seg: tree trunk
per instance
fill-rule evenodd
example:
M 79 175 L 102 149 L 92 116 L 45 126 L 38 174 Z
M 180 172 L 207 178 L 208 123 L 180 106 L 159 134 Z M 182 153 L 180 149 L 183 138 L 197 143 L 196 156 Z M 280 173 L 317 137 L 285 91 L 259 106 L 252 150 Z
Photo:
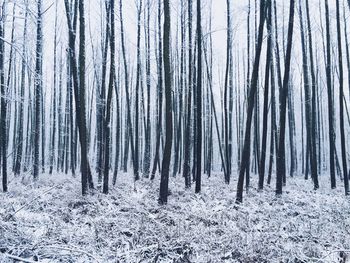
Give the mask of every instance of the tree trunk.
M 0 74 L 1 96 L 1 132 L 0 136 L 1 140 L 1 145 L 0 149 L 1 153 L 0 155 L 2 160 L 2 183 L 3 191 L 6 192 L 8 191 L 7 170 L 7 156 L 6 152 L 7 144 L 7 138 L 6 131 L 7 133 L 6 116 L 6 106 L 7 108 L 6 95 L 7 97 L 5 86 L 6 86 L 5 81 L 5 44 L 3 39 L 5 35 L 5 18 L 0 21 Z M 2 17 L 5 17 L 5 8 L 6 3 L 3 3 L 1 7 L 2 11 L 1 13 Z
M 286 114 L 286 105 L 288 93 L 290 72 L 291 56 L 293 36 L 294 20 L 294 8 L 295 2 L 294 0 L 290 0 L 290 9 L 288 31 L 288 35 L 286 55 L 285 62 L 285 71 L 283 80 L 283 84 L 281 92 L 280 111 L 280 127 L 279 138 L 277 159 L 276 190 L 276 195 L 281 195 L 282 193 L 283 178 L 286 172 L 285 163 L 285 136 Z
M 197 98 L 197 107 L 196 111 L 197 127 L 196 129 L 197 133 L 197 138 L 196 147 L 197 145 L 196 154 L 196 181 L 195 192 L 198 193 L 201 191 L 201 177 L 202 155 L 202 40 L 201 17 L 201 0 L 197 0 L 197 45 L 198 43 L 197 52 L 197 85 L 196 89 L 197 93 L 196 100 Z
M 345 195 L 350 195 L 349 188 L 349 182 L 348 178 L 346 148 L 344 117 L 344 94 L 343 87 L 344 83 L 343 62 L 341 31 L 340 22 L 340 7 L 339 0 L 336 0 L 336 6 L 337 28 L 338 52 L 339 74 L 339 93 L 340 125 L 340 129 L 341 149 L 343 172 L 344 181 Z
M 246 123 L 246 128 L 242 155 L 242 159 L 240 167 L 237 189 L 236 202 L 240 204 L 243 200 L 243 194 L 244 176 L 248 169 L 249 171 L 250 148 L 251 128 L 252 118 L 255 101 L 255 96 L 257 91 L 258 81 L 258 73 L 260 61 L 262 46 L 264 25 L 265 21 L 265 0 L 260 0 L 260 17 L 258 35 L 255 58 L 251 80 L 248 98 L 248 109 Z
M 41 126 L 40 122 L 41 114 L 42 78 L 42 10 L 41 12 L 42 5 L 42 1 L 38 0 L 37 5 L 37 21 L 36 44 L 36 52 L 35 75 L 35 112 L 34 145 L 34 160 L 33 175 L 35 180 L 37 180 L 39 175 L 39 160 L 40 140 Z
M 171 26 L 170 17 L 170 5 L 169 0 L 164 0 L 164 25 L 163 50 L 164 50 L 163 57 L 164 65 L 165 87 L 165 113 L 166 117 L 165 124 L 166 128 L 165 133 L 165 145 L 162 163 L 160 186 L 159 203 L 162 204 L 167 204 L 168 194 L 169 169 L 171 158 L 171 152 L 173 135 L 172 112 L 172 96 L 171 73 L 170 54 L 171 56 L 170 47 L 170 24 Z
M 103 193 L 107 194 L 108 192 L 109 183 L 110 153 L 110 133 L 111 135 L 110 127 L 111 109 L 112 95 L 115 78 L 115 24 L 114 5 L 115 7 L 114 0 L 110 0 L 109 7 L 110 16 L 109 14 L 110 21 L 107 23 L 110 23 L 110 34 L 111 38 L 110 43 L 110 72 L 108 89 L 107 98 L 107 102 L 104 116 L 105 141 L 104 139 L 105 147 L 104 165 L 103 188 Z
M 328 0 L 325 0 L 325 5 L 326 27 L 326 69 L 327 85 L 328 105 L 329 137 L 329 147 L 330 154 L 329 158 L 330 162 L 331 187 L 333 190 L 336 186 L 335 171 L 335 147 L 334 118 L 333 95 L 332 87 L 331 64 L 331 51 L 330 30 L 329 11 Z
M 259 176 L 259 189 L 263 189 L 265 170 L 265 164 L 267 144 L 267 136 L 268 114 L 268 104 L 269 86 L 270 70 L 272 50 L 272 36 L 271 13 L 271 2 L 268 0 L 266 9 L 268 10 L 266 15 L 267 19 L 268 41 L 267 45 L 266 62 L 265 74 L 264 97 L 263 120 L 262 148 L 261 148 Z
M 192 81 L 192 0 L 188 0 L 188 27 L 189 45 L 188 49 L 189 54 L 188 63 L 188 68 L 189 72 L 188 77 L 188 84 L 186 112 L 186 125 L 184 137 L 184 155 L 183 172 L 183 176 L 185 179 L 185 187 L 188 188 L 191 186 L 190 169 L 190 152 L 191 144 L 190 146 L 191 139 L 190 141 L 191 129 L 191 112 L 192 108 L 191 104 L 192 98 L 192 86 L 193 88 Z

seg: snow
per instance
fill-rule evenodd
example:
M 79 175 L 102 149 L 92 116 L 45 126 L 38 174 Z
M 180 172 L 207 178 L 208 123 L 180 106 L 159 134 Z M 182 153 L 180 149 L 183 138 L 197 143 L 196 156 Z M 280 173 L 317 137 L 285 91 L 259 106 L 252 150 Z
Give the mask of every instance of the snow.
M 240 262 L 339 262 L 340 257 L 350 256 L 350 201 L 344 195 L 341 183 L 336 190 L 330 190 L 330 184 L 327 176 L 321 176 L 321 188 L 316 191 L 312 190 L 312 183 L 299 177 L 289 178 L 282 198 L 276 198 L 273 187 L 268 186 L 260 193 L 253 186 L 244 197 L 244 204 L 235 205 L 235 181 L 230 185 L 225 185 L 221 173 L 203 181 L 202 193 L 198 196 L 191 190 L 184 190 L 183 178 L 179 176 L 170 180 L 170 193 L 168 206 L 159 206 L 157 202 L 159 183 L 157 179 L 153 182 L 144 179 L 134 184 L 132 175 L 126 174 L 119 175 L 117 184 L 107 196 L 97 191 L 86 197 L 80 196 L 80 181 L 69 175 L 42 175 L 37 184 L 26 184 L 15 178 L 11 183 L 10 192 L 0 194 L 0 262 L 13 262 L 9 256 L 15 256 L 31 261 L 52 262 Z M 257 185 L 254 177 L 251 185 Z

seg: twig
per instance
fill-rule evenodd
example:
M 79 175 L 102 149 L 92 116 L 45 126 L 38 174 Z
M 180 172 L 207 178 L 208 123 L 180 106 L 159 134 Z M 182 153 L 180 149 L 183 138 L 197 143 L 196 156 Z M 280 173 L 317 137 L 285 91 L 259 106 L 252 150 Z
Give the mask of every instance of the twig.
M 41 195 L 40 195 L 33 199 L 29 202 L 28 202 L 17 210 L 12 214 L 7 217 L 6 219 L 8 220 L 10 219 L 16 214 L 24 208 L 33 202 L 41 197 L 45 194 L 58 187 L 59 185 L 60 184 L 56 185 L 50 188 Z
M 12 255 L 7 253 L 3 253 L 4 256 L 18 261 L 29 263 L 38 263 L 38 261 L 34 261 L 27 259 Z
M 122 253 L 117 254 L 117 258 L 119 258 L 131 253 L 132 254 L 140 253 L 141 252 L 145 250 L 157 248 L 159 248 L 159 244 L 154 244 L 146 247 L 138 248 L 140 249 L 129 250 Z
M 350 250 L 332 250 L 334 251 L 329 251 L 326 256 L 325 256 L 317 261 L 318 262 L 323 262 L 324 259 L 328 257 L 332 254 L 337 253 L 342 253 L 340 252 L 346 253 L 350 253 Z
M 74 252 L 85 254 L 96 261 L 96 262 L 100 262 L 96 257 L 89 253 L 85 251 L 79 249 L 73 248 L 64 247 L 54 246 L 45 246 L 45 248 L 59 249 Z

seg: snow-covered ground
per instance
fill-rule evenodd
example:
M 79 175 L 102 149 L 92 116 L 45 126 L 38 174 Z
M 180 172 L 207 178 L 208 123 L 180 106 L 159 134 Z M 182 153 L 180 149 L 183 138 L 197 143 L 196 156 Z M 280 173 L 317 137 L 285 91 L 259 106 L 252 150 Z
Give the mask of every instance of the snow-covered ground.
M 134 184 L 131 175 L 125 174 L 119 176 L 117 185 L 107 196 L 98 192 L 86 197 L 81 197 L 79 179 L 65 175 L 57 174 L 52 176 L 42 175 L 36 186 L 32 184 L 23 184 L 20 179 L 12 179 L 9 193 L 0 193 L 0 262 L 12 262 L 17 257 L 30 261 L 51 262 L 343 262 L 340 258 L 350 257 L 350 199 L 345 197 L 340 182 L 336 190 L 330 190 L 328 178 L 321 178 L 321 189 L 313 192 L 311 182 L 299 178 L 289 178 L 282 197 L 276 198 L 272 187 L 268 187 L 262 192 L 258 192 L 253 186 L 244 197 L 244 203 L 238 207 L 235 203 L 236 180 L 229 186 L 224 184 L 222 175 L 214 175 L 211 179 L 204 178 L 202 193 L 198 195 L 185 190 L 182 176 L 171 178 L 170 187 L 169 205 L 161 207 L 157 203 L 159 180 L 151 181 L 144 179 Z M 253 178 L 252 185 L 257 185 Z

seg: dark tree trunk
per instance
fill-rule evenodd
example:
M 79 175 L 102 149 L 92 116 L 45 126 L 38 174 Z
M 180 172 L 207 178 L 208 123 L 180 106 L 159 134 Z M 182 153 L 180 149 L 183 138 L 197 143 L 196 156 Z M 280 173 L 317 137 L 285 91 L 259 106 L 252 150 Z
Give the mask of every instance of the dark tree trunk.
M 42 75 L 42 14 L 41 7 L 42 9 L 42 4 L 41 0 L 38 0 L 37 5 L 37 21 L 36 44 L 36 52 L 35 75 L 35 112 L 34 145 L 34 160 L 33 175 L 35 180 L 38 179 L 39 173 L 39 158 L 40 142 L 41 126 L 40 122 L 41 114 L 41 109 Z
M 265 164 L 267 144 L 267 136 L 268 114 L 268 104 L 269 86 L 270 70 L 272 50 L 272 36 L 271 13 L 271 2 L 268 0 L 266 10 L 267 8 L 267 22 L 268 38 L 266 58 L 265 78 L 264 91 L 264 97 L 263 120 L 263 128 L 262 141 L 260 165 L 259 174 L 259 189 L 263 189 L 265 172 Z
M 135 140 L 134 144 L 135 148 L 134 153 L 134 172 L 135 180 L 139 180 L 139 162 L 140 164 L 139 157 L 139 104 L 140 102 L 139 97 L 141 73 L 141 64 L 140 49 L 141 27 L 141 20 L 142 4 L 142 0 L 139 0 L 139 6 L 137 7 L 138 11 L 137 18 L 137 65 L 135 95 L 135 130 L 134 128 L 135 136 Z
M 102 57 L 102 69 L 101 84 L 97 88 L 96 97 L 97 107 L 96 111 L 97 137 L 97 164 L 98 182 L 102 182 L 102 175 L 104 172 L 104 159 L 105 146 L 104 142 L 105 136 L 104 132 L 106 132 L 104 125 L 104 113 L 106 105 L 106 88 L 107 60 L 107 56 L 110 37 L 110 33 L 109 12 L 108 7 L 106 7 L 107 15 L 107 21 L 105 37 L 104 43 L 101 44 L 101 48 L 103 48 Z
M 131 110 L 130 108 L 131 106 L 129 90 L 129 79 L 126 54 L 124 35 L 124 30 L 122 6 L 122 0 L 120 0 L 120 9 L 121 37 L 121 41 L 123 57 L 124 64 L 125 84 L 126 97 L 127 111 L 127 124 L 128 137 L 130 137 L 126 140 L 129 141 L 131 145 L 131 150 L 132 158 L 134 173 L 134 179 L 136 180 L 138 177 L 138 173 L 136 169 L 135 158 L 134 137 L 133 139 L 132 123 L 131 118 L 132 118 L 131 114 Z M 124 147 L 129 147 L 127 142 Z
M 170 17 L 170 5 L 169 0 L 164 0 L 164 22 L 163 51 L 164 49 L 163 57 L 164 65 L 165 87 L 165 113 L 166 117 L 165 124 L 166 128 L 165 133 L 165 145 L 162 163 L 160 186 L 159 203 L 162 204 L 167 204 L 168 194 L 169 168 L 171 159 L 171 153 L 173 132 L 172 115 L 172 97 L 171 73 L 170 54 L 171 54 L 170 49 L 170 24 L 171 26 Z
M 331 51 L 330 30 L 329 11 L 328 0 L 325 0 L 325 5 L 326 27 L 326 72 L 327 84 L 328 106 L 328 110 L 329 132 L 329 147 L 330 154 L 329 158 L 330 162 L 331 187 L 333 190 L 336 186 L 335 171 L 335 144 L 334 121 L 334 115 L 333 98 L 332 83 L 331 66 L 332 68 L 331 61 Z
M 311 168 L 311 172 L 314 183 L 314 188 L 317 189 L 319 188 L 318 176 L 317 157 L 317 133 L 319 133 L 317 128 L 316 99 L 318 96 L 316 93 L 316 80 L 314 62 L 312 42 L 311 26 L 309 10 L 309 1 L 307 0 L 306 1 L 307 26 L 308 31 L 310 64 L 311 75 L 312 93 L 311 110 L 312 114 L 311 123 L 310 147 L 311 147 L 310 151 L 311 159 L 310 157 Z
M 110 34 L 111 38 L 110 43 L 110 72 L 108 89 L 107 96 L 107 102 L 104 117 L 105 140 L 104 141 L 105 144 L 104 163 L 103 190 L 103 193 L 107 194 L 108 192 L 109 185 L 110 151 L 110 133 L 111 135 L 110 127 L 111 109 L 112 95 L 115 78 L 115 22 L 114 8 L 115 4 L 115 0 L 110 0 L 109 7 L 109 13 L 110 11 L 109 17 L 110 21 L 107 22 L 110 23 Z
M 191 131 L 191 112 L 192 108 L 191 104 L 192 98 L 192 86 L 193 88 L 192 81 L 192 0 L 188 0 L 188 28 L 189 44 L 188 51 L 189 49 L 188 67 L 189 72 L 188 75 L 188 84 L 186 108 L 186 126 L 184 136 L 184 154 L 183 171 L 183 175 L 185 179 L 185 187 L 188 188 L 191 186 L 190 165 L 190 152 L 191 144 L 190 146 L 191 139 L 190 141 Z
M 157 124 L 156 139 L 155 156 L 154 158 L 151 176 L 152 181 L 155 177 L 155 175 L 157 168 L 157 164 L 159 167 L 159 161 L 160 157 L 159 151 L 161 144 L 161 136 L 163 112 L 163 62 L 162 58 L 163 54 L 162 47 L 162 43 L 161 20 L 161 0 L 158 0 L 158 54 L 156 54 L 158 63 L 157 64 L 157 76 L 158 74 L 157 93 L 158 104 L 157 115 Z
M 82 186 L 82 195 L 86 194 L 89 186 L 91 186 L 91 179 L 89 178 L 91 175 L 89 169 L 88 159 L 87 154 L 88 150 L 87 143 L 86 113 L 85 104 L 85 69 L 85 36 L 85 10 L 84 0 L 79 0 L 79 53 L 79 99 L 81 115 L 80 114 L 80 119 L 78 119 L 79 126 L 81 126 L 79 134 L 80 141 L 81 147 L 81 168 L 82 176 L 81 174 Z
M 198 193 L 201 191 L 201 177 L 202 155 L 202 40 L 201 17 L 201 0 L 197 0 L 197 45 L 198 43 L 197 52 L 197 87 L 196 85 L 197 97 L 196 95 L 197 102 L 196 115 L 197 123 L 196 132 L 197 130 L 196 153 L 196 183 L 195 192 Z
M 16 158 L 15 167 L 14 171 L 15 175 L 19 175 L 21 170 L 22 161 L 23 145 L 23 137 L 24 115 L 24 106 L 23 104 L 25 92 L 26 63 L 25 59 L 26 51 L 27 28 L 28 18 L 28 13 L 29 13 L 27 3 L 26 1 L 25 13 L 25 17 L 23 35 L 23 48 L 22 52 L 21 71 L 21 75 L 20 94 L 21 102 L 19 106 L 19 118 L 17 134 L 17 138 L 18 142 L 16 152 Z
M 257 91 L 258 81 L 258 73 L 260 61 L 262 46 L 264 25 L 265 21 L 265 0 L 260 0 L 260 17 L 258 35 L 255 58 L 251 80 L 248 98 L 248 109 L 246 123 L 246 128 L 242 156 L 242 160 L 240 166 L 237 188 L 236 202 L 240 204 L 243 200 L 243 196 L 244 176 L 248 169 L 249 171 L 250 147 L 251 129 L 252 117 L 254 108 L 255 100 L 255 96 Z
M 151 82 L 150 49 L 150 4 L 151 6 L 150 0 L 147 0 L 147 12 L 146 31 L 146 76 L 147 98 L 147 102 L 146 115 L 147 121 L 146 119 L 145 140 L 144 154 L 143 173 L 144 177 L 148 178 L 149 177 L 150 169 L 150 164 L 151 146 L 150 148 L 151 140 L 151 124 L 150 107 L 151 101 L 150 103 L 151 96 L 150 98 L 151 90 Z
M 115 160 L 114 166 L 113 181 L 113 185 L 117 184 L 116 183 L 119 166 L 120 151 L 121 127 L 121 120 L 120 103 L 121 105 L 120 98 L 119 87 L 121 86 L 120 83 L 120 62 L 118 62 L 118 74 L 117 78 L 115 73 L 114 88 L 115 86 L 116 100 L 116 141 Z
M 289 85 L 290 72 L 291 56 L 293 36 L 294 20 L 294 8 L 295 2 L 294 0 L 290 0 L 290 9 L 288 29 L 288 35 L 286 55 L 285 62 L 285 71 L 283 80 L 283 84 L 280 96 L 281 99 L 280 104 L 280 127 L 279 138 L 277 159 L 276 190 L 276 195 L 281 195 L 282 193 L 283 178 L 286 172 L 285 159 L 285 136 L 286 114 L 286 105 L 288 93 Z
M 224 113 L 225 145 L 225 153 L 226 167 L 227 169 L 226 174 L 225 181 L 228 185 L 230 183 L 231 169 L 231 159 L 232 145 L 230 140 L 229 140 L 231 135 L 229 127 L 232 120 L 230 117 L 228 106 L 228 92 L 231 92 L 232 87 L 229 83 L 230 74 L 231 46 L 231 17 L 230 4 L 230 0 L 226 0 L 227 8 L 227 32 L 226 55 L 226 64 L 225 77 L 224 96 L 223 101 L 224 99 Z
M 336 0 L 336 6 L 337 28 L 338 55 L 339 71 L 339 93 L 340 125 L 340 129 L 341 149 L 343 172 L 344 181 L 345 195 L 350 195 L 349 188 L 349 182 L 348 178 L 346 148 L 344 117 L 344 93 L 343 89 L 344 81 L 343 64 L 342 43 L 341 33 L 340 20 L 340 7 L 339 0 Z
M 305 162 L 307 166 L 308 166 L 311 161 L 311 158 L 310 149 L 312 133 L 311 124 L 310 114 L 311 110 L 311 97 L 309 77 L 309 68 L 307 52 L 306 41 L 304 32 L 304 28 L 302 8 L 301 1 L 299 0 L 299 14 L 300 26 L 301 40 L 303 59 L 303 71 L 304 93 L 305 108 L 306 112 L 305 114 L 306 132 L 306 146 L 307 144 L 306 158 Z M 305 177 L 307 174 L 306 172 Z
M 6 192 L 8 191 L 7 166 L 7 156 L 6 152 L 7 144 L 7 138 L 6 131 L 7 133 L 6 116 L 6 110 L 7 106 L 6 97 L 5 71 L 5 44 L 3 39 L 5 35 L 5 19 L 1 19 L 0 24 L 0 38 L 1 36 L 0 43 L 0 74 L 1 96 L 1 132 L 0 136 L 1 140 L 1 145 L 0 149 L 1 153 L 0 155 L 2 160 L 2 183 L 3 191 Z M 5 2 L 1 7 L 2 9 L 1 13 L 3 18 L 5 17 Z
M 88 187 L 93 188 L 93 183 L 87 156 L 87 146 L 85 104 L 85 28 L 84 5 L 84 0 L 80 0 L 74 3 L 73 11 L 68 0 L 65 0 L 65 4 L 68 28 L 69 30 L 69 61 L 73 77 L 74 95 L 76 110 L 76 119 L 79 135 L 81 155 L 81 172 L 82 192 L 83 196 L 87 194 Z M 79 59 L 79 71 L 78 73 L 77 60 L 75 49 L 76 28 L 78 19 L 78 10 L 79 8 L 80 24 L 79 30 L 80 34 Z

